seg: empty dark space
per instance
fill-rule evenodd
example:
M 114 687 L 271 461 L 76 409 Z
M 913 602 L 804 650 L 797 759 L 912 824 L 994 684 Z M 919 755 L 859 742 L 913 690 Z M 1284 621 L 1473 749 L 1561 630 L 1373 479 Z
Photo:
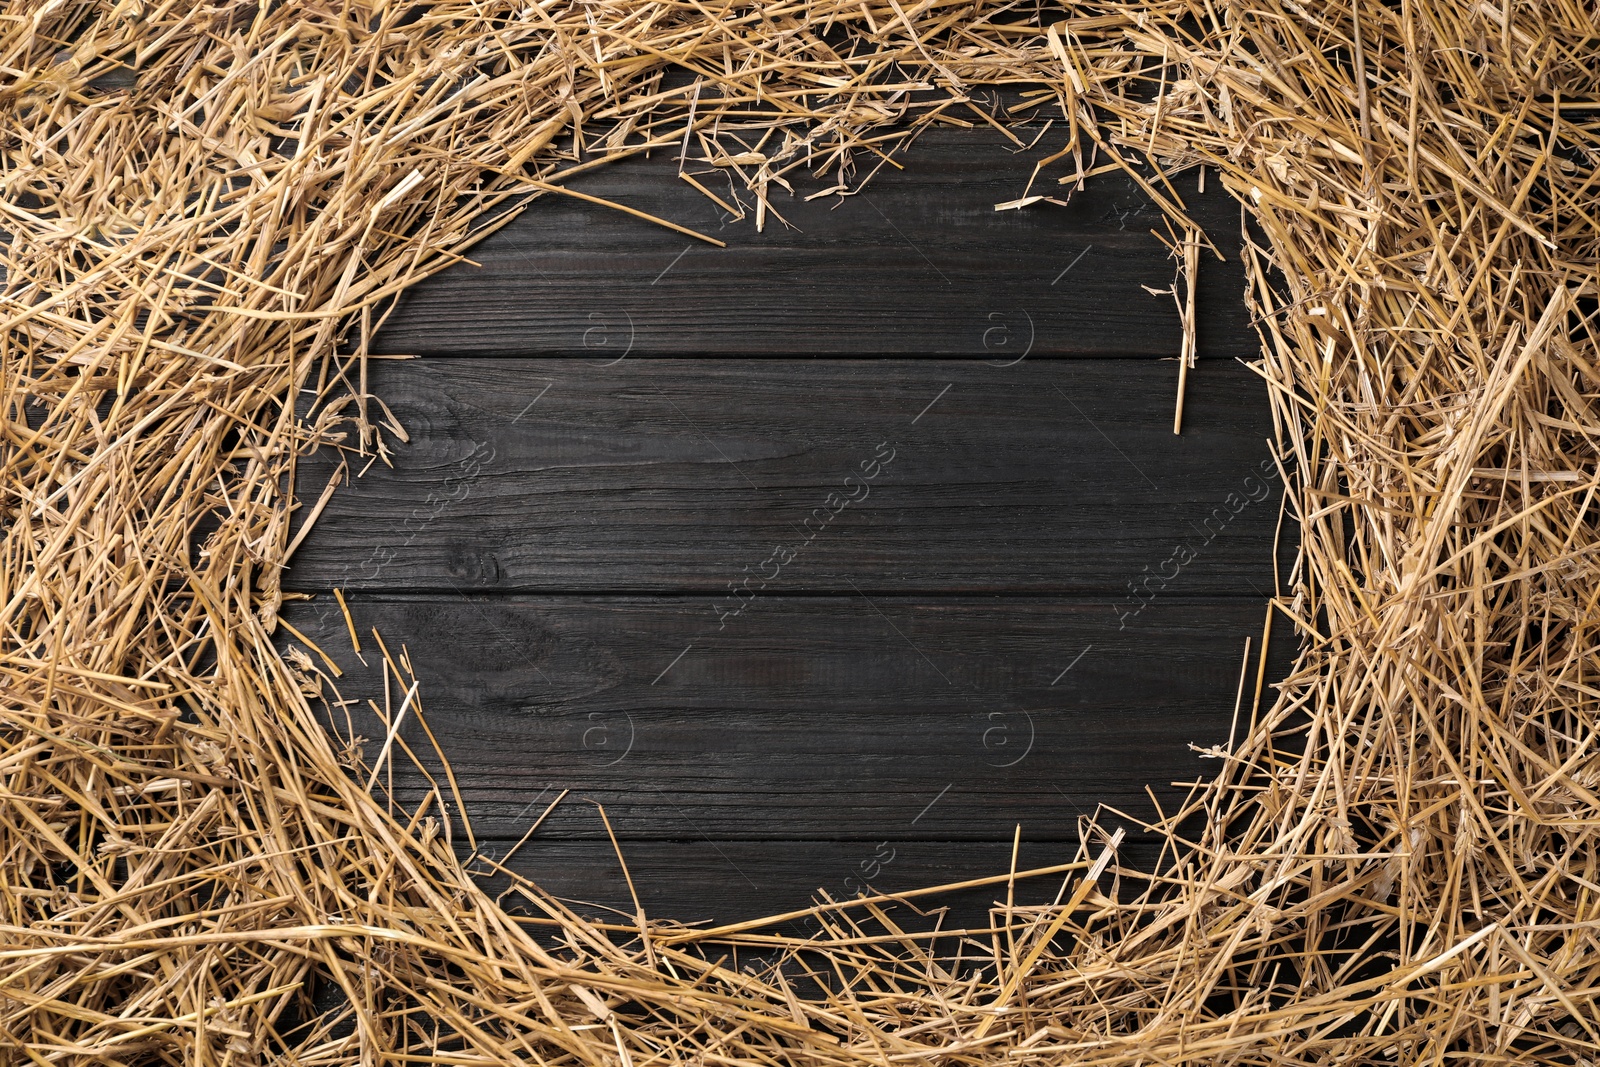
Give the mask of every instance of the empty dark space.
M 726 240 L 723 250 L 589 203 L 545 196 L 455 267 L 404 295 L 374 350 L 423 359 L 371 359 L 368 382 L 411 437 L 336 493 L 294 557 L 284 617 L 343 668 L 337 684 L 371 760 L 385 728 L 363 705 L 386 697 L 373 627 L 422 679 L 420 709 L 449 757 L 482 854 L 500 858 L 564 788 L 572 791 L 509 864 L 556 894 L 632 913 L 628 888 L 594 803 L 604 805 L 647 913 L 658 918 L 729 921 L 806 907 L 818 888 L 838 898 L 1005 873 L 1020 825 L 1022 867 L 1066 863 L 1078 848 L 1081 819 L 1104 803 L 1145 819 L 1174 802 L 1216 765 L 1193 751 L 1228 739 L 1247 637 L 1258 651 L 1277 552 L 1286 557 L 1265 387 L 1245 365 L 1257 345 L 1241 301 L 1237 206 L 1218 192 L 1182 192 L 1229 260 L 1201 264 L 1199 368 L 1190 373 L 1183 434 L 1172 434 L 1180 328 L 1169 286 L 1174 265 L 1150 231 L 1161 220 L 1131 180 L 1102 176 L 1068 203 L 1003 212 L 1049 145 L 1022 153 L 992 130 L 932 131 L 855 197 L 779 198 L 762 234 L 678 179 L 675 158 L 636 159 L 585 175 L 572 186 Z M 403 758 L 379 782 L 408 810 L 428 794 L 430 783 Z M 314 502 L 339 462 L 333 449 L 301 467 L 298 495 Z M 975 923 L 1004 886 L 957 895 L 958 919 Z M 415 718 L 400 733 L 443 787 L 444 777 Z M 1121 855 L 1128 866 L 1154 862 L 1155 839 L 1132 830 Z M 332 588 L 344 590 L 368 665 L 355 654 Z M 1266 680 L 1282 677 L 1290 647 L 1278 632 Z M 1054 896 L 1057 880 L 1019 889 L 1018 901 Z M 1250 716 L 1257 667 L 1252 653 L 1241 716 Z M 470 852 L 453 801 L 453 839 Z M 726 200 L 726 178 L 699 176 Z M 1033 190 L 1062 196 L 1051 177 Z

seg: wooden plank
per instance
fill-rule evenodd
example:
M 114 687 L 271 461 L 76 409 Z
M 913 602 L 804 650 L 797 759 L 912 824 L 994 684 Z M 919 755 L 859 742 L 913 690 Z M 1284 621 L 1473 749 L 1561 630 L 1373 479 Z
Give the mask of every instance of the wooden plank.
M 301 548 L 284 583 L 294 589 L 695 592 L 745 597 L 766 582 L 765 592 L 959 592 L 1128 594 L 1128 584 L 1167 569 L 1175 592 L 1268 595 L 1280 483 L 1267 484 L 1269 415 L 1261 382 L 1241 365 L 1210 363 L 1191 376 L 1185 433 L 1170 433 L 1175 369 L 1171 361 L 1024 361 L 1013 366 L 950 360 L 630 360 L 613 367 L 554 360 L 426 360 L 374 362 L 371 385 L 410 430 L 412 441 L 336 494 Z M 314 502 L 333 469 L 326 455 L 301 470 L 299 496 Z M 1169 562 L 1181 544 L 1195 556 L 1180 568 Z
M 542 838 L 594 837 L 601 832 L 585 799 L 598 800 L 634 838 L 694 840 L 1007 840 L 1016 824 L 1040 840 L 1073 840 L 1075 818 L 1102 803 L 1147 813 L 1146 783 L 1173 800 L 1166 783 L 1207 775 L 1215 769 L 1187 746 L 1223 743 L 1229 734 L 1244 641 L 1260 634 L 1264 608 L 1257 600 L 1158 597 L 1131 619 L 1107 602 L 981 598 L 773 597 L 759 601 L 719 631 L 707 598 L 356 596 L 349 603 L 361 634 L 376 628 L 396 656 L 405 649 L 422 685 L 418 705 L 450 759 L 478 834 L 487 838 L 518 837 L 561 788 L 575 792 L 541 829 Z M 381 740 L 386 730 L 363 702 L 385 699 L 381 673 L 356 660 L 337 606 L 325 602 L 291 604 L 285 615 L 346 670 L 338 685 L 360 735 Z M 401 764 L 394 772 L 395 793 L 408 810 L 426 794 L 423 776 Z M 400 733 L 412 746 L 427 746 L 417 721 L 407 721 Z M 436 759 L 423 761 L 442 783 Z M 376 642 L 364 637 L 370 664 Z
M 1010 870 L 1012 843 L 1010 832 L 995 840 L 948 842 L 919 840 L 849 841 L 711 841 L 693 836 L 672 840 L 637 837 L 625 823 L 620 826 L 607 805 L 625 859 L 647 916 L 686 922 L 732 923 L 802 910 L 821 899 L 819 889 L 838 901 L 872 892 L 902 893 L 974 879 L 1004 876 Z M 610 841 L 535 837 L 514 854 L 508 867 L 569 903 L 580 913 L 606 922 L 632 922 L 633 903 Z M 990 907 L 1005 900 L 1006 886 L 999 884 L 917 898 L 922 910 L 949 908 L 942 928 L 985 926 Z M 1042 868 L 1073 861 L 1075 842 L 1039 841 L 1025 835 L 1019 853 L 1019 869 Z M 1025 906 L 1050 901 L 1062 882 L 1058 876 L 1018 881 L 1015 903 Z M 1129 836 L 1118 854 L 1125 865 L 1137 868 L 1154 860 L 1155 842 L 1150 836 Z M 458 841 L 458 853 L 479 876 L 479 884 L 497 893 L 510 883 Z M 933 924 L 902 905 L 892 912 L 907 929 L 931 929 Z M 484 842 L 481 854 L 497 860 L 508 852 L 513 841 Z M 778 923 L 776 931 L 808 935 L 814 928 L 802 919 Z M 511 893 L 504 900 L 534 914 L 522 897 Z M 1076 817 L 1057 799 L 1066 821 Z
M 904 171 L 884 166 L 860 195 L 803 202 L 773 187 L 773 205 L 792 226 L 769 216 L 764 233 L 755 231 L 753 213 L 740 222 L 677 176 L 676 151 L 625 161 L 573 178 L 570 187 L 645 211 L 728 242 L 722 250 L 608 208 L 549 194 L 470 253 L 481 269 L 462 264 L 407 291 L 377 340 L 375 351 L 459 355 L 562 354 L 584 357 L 674 354 L 956 355 L 1012 359 L 1030 346 L 1033 356 L 1177 355 L 1180 335 L 1174 301 L 1143 290 L 1170 286 L 1175 267 L 1150 231 L 1161 226 L 1160 214 L 1131 181 L 1117 173 L 1096 177 L 1064 207 L 1041 203 L 998 213 L 993 205 L 1021 197 L 1035 162 L 1059 148 L 1059 138 L 1049 133 L 1027 153 L 987 129 L 930 131 L 904 155 Z M 1191 211 L 1229 258 L 1206 257 L 1199 279 L 1201 357 L 1254 357 L 1257 343 L 1240 300 L 1239 207 L 1212 182 L 1209 194 L 1197 194 L 1192 173 L 1181 179 Z M 1036 183 L 1033 192 L 1062 197 L 1058 164 Z M 732 204 L 727 174 L 711 172 L 697 179 Z M 835 183 L 800 176 L 797 192 L 808 193 Z

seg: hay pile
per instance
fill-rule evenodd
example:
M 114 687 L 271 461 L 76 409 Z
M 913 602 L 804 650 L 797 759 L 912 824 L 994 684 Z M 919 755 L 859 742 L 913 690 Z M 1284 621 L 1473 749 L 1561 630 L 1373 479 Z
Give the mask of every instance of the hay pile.
M 1500 4 L 1175 0 L 1048 9 L 950 0 L 734 4 L 460 0 L 431 4 L 19 0 L 0 15 L 5 563 L 0 573 L 0 1037 L 9 1063 L 693 1064 L 1590 1063 L 1600 1056 L 1600 902 L 1596 488 L 1599 22 L 1579 0 Z M 377 770 L 336 747 L 319 718 L 318 677 L 273 652 L 296 459 L 319 445 L 362 457 L 392 446 L 392 421 L 365 388 L 365 348 L 389 295 L 447 265 L 485 231 L 473 221 L 620 153 L 674 147 L 723 161 L 762 202 L 810 171 L 853 184 L 917 124 L 964 112 L 968 88 L 1032 85 L 1042 115 L 1055 107 L 1066 184 L 1107 165 L 1135 172 L 1190 243 L 1174 174 L 1203 163 L 1254 218 L 1249 290 L 1304 550 L 1275 607 L 1298 625 L 1303 647 L 1292 679 L 1171 825 L 1167 867 L 1093 879 L 1110 854 L 1092 828 L 1053 908 L 998 912 L 999 929 L 956 948 L 899 932 L 883 900 L 819 908 L 825 932 L 805 945 L 763 929 L 591 925 L 524 882 L 517 921 L 458 866 L 435 802 L 397 818 L 365 789 Z M 734 945 L 793 952 L 792 966 L 749 975 L 727 961 Z M 343 1004 L 320 1016 L 306 998 L 316 986 L 343 991 Z

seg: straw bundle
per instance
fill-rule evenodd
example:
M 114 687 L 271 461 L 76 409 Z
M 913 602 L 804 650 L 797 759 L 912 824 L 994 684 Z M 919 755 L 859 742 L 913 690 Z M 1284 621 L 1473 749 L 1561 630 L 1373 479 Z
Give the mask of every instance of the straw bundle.
M 0 16 L 5 554 L 0 639 L 0 1037 L 14 1063 L 862 1064 L 1595 1062 L 1600 791 L 1594 527 L 1597 353 L 1598 16 L 1576 0 L 1442 5 L 1403 0 L 1309 9 L 1289 0 L 1084 3 L 1056 11 L 950 0 L 740 4 L 569 2 L 98 4 L 19 0 Z M 319 716 L 328 678 L 273 651 L 297 459 L 320 445 L 364 463 L 404 434 L 365 387 L 366 347 L 389 296 L 446 265 L 529 195 L 555 195 L 574 171 L 651 147 L 691 150 L 737 173 L 760 207 L 806 171 L 848 185 L 918 126 L 959 112 L 977 84 L 1015 84 L 1060 116 L 1066 185 L 1109 165 L 1133 173 L 1172 218 L 1174 247 L 1197 248 L 1173 175 L 1198 163 L 1220 177 L 1253 219 L 1249 288 L 1303 549 L 1274 607 L 1298 625 L 1303 650 L 1279 698 L 1219 760 L 1218 775 L 1158 829 L 1171 843 L 1161 871 L 1120 870 L 1093 827 L 1050 908 L 997 910 L 995 930 L 942 941 L 902 932 L 882 898 L 819 905 L 820 934 L 803 942 L 760 924 L 696 931 L 650 921 L 602 927 L 519 880 L 520 919 L 485 894 L 456 860 L 441 792 L 400 817 L 368 791 L 382 767 L 337 744 Z M 754 975 L 728 960 L 741 946 L 786 958 Z M 390 665 L 413 715 L 423 706 L 402 655 Z

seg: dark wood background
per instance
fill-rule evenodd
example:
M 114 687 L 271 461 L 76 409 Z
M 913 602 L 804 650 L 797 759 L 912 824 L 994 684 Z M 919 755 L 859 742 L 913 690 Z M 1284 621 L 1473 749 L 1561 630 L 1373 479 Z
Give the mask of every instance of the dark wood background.
M 284 612 L 344 668 L 343 697 L 384 699 L 371 627 L 422 677 L 422 709 L 451 759 L 484 853 L 499 857 L 564 787 L 573 791 L 512 864 L 559 894 L 631 911 L 627 888 L 593 803 L 604 803 L 648 912 L 685 921 L 737 919 L 804 907 L 818 887 L 838 896 L 1003 873 L 1020 824 L 1024 866 L 1069 861 L 1084 817 L 1103 802 L 1148 818 L 1147 784 L 1165 804 L 1213 767 L 1189 749 L 1227 740 L 1246 636 L 1259 637 L 1272 584 L 1280 489 L 1222 523 L 1215 515 L 1269 457 L 1266 390 L 1238 361 L 1257 347 L 1239 296 L 1238 209 L 1219 194 L 1185 195 L 1230 259 L 1202 265 L 1199 368 L 1191 374 L 1184 435 L 1171 434 L 1179 332 L 1172 298 L 1145 292 L 1172 283 L 1173 265 L 1149 230 L 1160 219 L 1129 180 L 1101 177 L 1067 205 L 994 212 L 1021 193 L 1035 158 L 988 130 L 933 131 L 859 196 L 774 202 L 791 225 L 735 220 L 677 177 L 675 159 L 636 160 L 586 175 L 573 186 L 721 237 L 723 250 L 590 204 L 547 196 L 457 267 L 408 292 L 380 335 L 378 350 L 426 358 L 371 361 L 371 383 L 412 439 L 336 495 L 298 552 L 284 587 L 316 596 Z M 1182 544 L 1196 554 L 1144 609 L 1131 615 L 1130 587 Z M 370 653 L 362 667 L 328 590 L 342 587 Z M 298 493 L 314 501 L 333 469 L 330 455 L 303 468 Z M 428 783 L 402 763 L 393 776 L 398 803 L 415 805 Z M 384 727 L 355 710 L 371 759 Z M 1133 834 L 1123 855 L 1148 864 L 1152 843 Z M 401 734 L 420 752 L 427 742 L 414 721 Z M 729 200 L 725 177 L 700 177 Z

